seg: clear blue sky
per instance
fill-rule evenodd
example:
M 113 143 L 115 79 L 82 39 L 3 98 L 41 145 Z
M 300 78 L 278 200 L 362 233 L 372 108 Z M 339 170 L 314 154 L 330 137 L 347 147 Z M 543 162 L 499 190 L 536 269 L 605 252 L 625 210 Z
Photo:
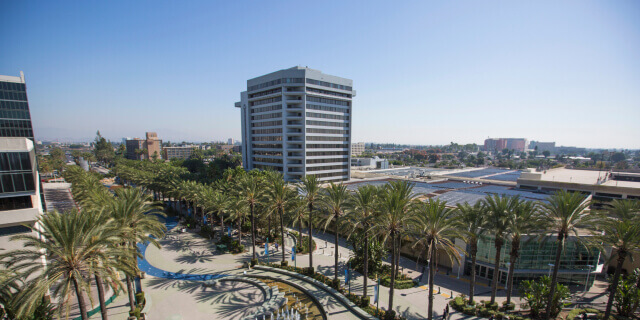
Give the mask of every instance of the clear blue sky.
M 199 1 L 1 1 L 0 11 L 0 74 L 17 75 L 21 69 L 26 73 L 31 110 L 37 139 L 91 140 L 98 129 L 111 140 L 144 135 L 144 131 L 156 131 L 165 140 L 209 141 L 240 137 L 240 114 L 233 106 L 250 78 L 299 64 L 353 80 L 357 95 L 353 107 L 353 140 L 420 144 L 481 143 L 487 137 L 517 137 L 588 147 L 640 148 L 640 1 L 533 1 Z

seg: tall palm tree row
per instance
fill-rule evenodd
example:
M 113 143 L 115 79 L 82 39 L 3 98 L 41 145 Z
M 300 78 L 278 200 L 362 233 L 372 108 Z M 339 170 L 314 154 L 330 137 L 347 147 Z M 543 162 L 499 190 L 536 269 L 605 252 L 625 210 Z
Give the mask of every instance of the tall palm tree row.
M 460 261 L 460 253 L 464 251 L 455 245 L 454 239 L 463 237 L 464 227 L 457 211 L 446 207 L 446 202 L 429 199 L 428 201 L 417 205 L 415 213 L 409 221 L 416 244 L 420 244 L 426 248 L 429 266 L 429 276 L 428 309 L 427 314 L 429 320 L 433 319 L 434 281 L 436 253 L 438 251 L 448 256 L 451 261 Z
M 324 189 L 324 193 L 322 194 L 321 201 L 323 207 L 327 214 L 327 217 L 325 221 L 325 230 L 333 221 L 334 229 L 334 284 L 340 283 L 338 282 L 339 246 L 339 236 L 340 228 L 342 223 L 341 219 L 344 218 L 347 201 L 349 197 L 349 193 L 346 186 L 342 184 L 337 184 L 331 183 L 328 188 Z
M 468 295 L 473 302 L 475 292 L 476 258 L 480 241 L 492 239 L 495 250 L 491 280 L 491 303 L 495 303 L 499 281 L 506 273 L 507 302 L 511 302 L 516 266 L 519 262 L 521 247 L 531 239 L 554 237 L 556 248 L 550 293 L 545 314 L 549 317 L 552 306 L 566 240 L 570 237 L 583 244 L 591 246 L 577 230 L 599 227 L 600 235 L 605 228 L 609 228 L 605 235 L 625 226 L 614 224 L 620 222 L 637 221 L 637 208 L 624 200 L 612 207 L 609 217 L 618 217 L 595 225 L 593 221 L 604 221 L 604 217 L 591 212 L 583 194 L 560 191 L 548 198 L 548 203 L 544 204 L 506 195 L 491 195 L 474 204 L 460 204 L 453 208 L 436 201 L 418 201 L 411 182 L 394 180 L 383 187 L 362 187 L 351 193 L 343 184 L 331 184 L 323 187 L 315 175 L 307 175 L 295 186 L 287 184 L 280 173 L 259 174 L 235 169 L 224 173 L 222 181 L 209 186 L 224 200 L 224 204 L 207 206 L 217 194 L 205 191 L 207 186 L 199 184 L 195 193 L 188 194 L 180 172 L 172 172 L 179 182 L 163 181 L 182 188 L 181 192 L 175 187 L 164 187 L 158 182 L 162 177 L 162 166 L 141 165 L 148 173 L 138 173 L 134 170 L 121 168 L 123 179 L 151 191 L 183 200 L 187 206 L 200 207 L 209 213 L 215 211 L 223 223 L 227 217 L 241 225 L 245 216 L 251 221 L 252 261 L 256 261 L 256 238 L 258 222 L 263 233 L 265 224 L 270 235 L 272 218 L 277 219 L 279 225 L 276 234 L 284 244 L 285 225 L 296 223 L 299 232 L 304 221 L 307 227 L 310 251 L 312 246 L 313 230 L 317 220 L 324 220 L 324 227 L 335 229 L 335 247 L 339 248 L 339 235 L 347 225 L 350 231 L 359 230 L 365 235 L 364 240 L 366 245 L 373 236 L 377 236 L 389 247 L 391 267 L 388 310 L 393 312 L 394 288 L 399 266 L 400 248 L 410 240 L 425 248 L 430 266 L 430 278 L 436 264 L 435 255 L 444 253 L 454 260 L 464 251 L 445 239 L 435 237 L 435 230 L 440 227 L 450 230 L 441 234 L 455 233 L 467 243 L 467 254 L 470 259 L 471 279 Z M 636 249 L 630 239 L 627 247 L 620 246 L 618 258 L 627 256 Z M 438 216 L 447 216 L 452 225 L 436 225 Z M 338 277 L 338 250 L 335 251 L 334 282 Z M 313 254 L 309 254 L 309 270 L 314 268 Z M 368 261 L 368 251 L 364 250 L 364 261 Z M 368 275 L 368 264 L 365 263 L 363 272 Z M 366 276 L 363 295 L 367 295 Z M 87 202 L 80 202 L 81 206 L 92 206 Z M 281 255 L 284 261 L 284 246 Z

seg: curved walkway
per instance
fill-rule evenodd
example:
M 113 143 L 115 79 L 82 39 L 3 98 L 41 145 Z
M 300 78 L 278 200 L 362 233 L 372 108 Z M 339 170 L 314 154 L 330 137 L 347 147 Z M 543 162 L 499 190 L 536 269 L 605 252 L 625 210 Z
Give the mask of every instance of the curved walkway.
M 244 274 L 244 269 L 239 268 L 243 262 L 250 260 L 251 256 L 249 252 L 235 255 L 231 254 L 216 254 L 214 245 L 207 240 L 189 232 L 182 234 L 171 232 L 178 224 L 176 218 L 167 218 L 167 237 L 161 239 L 162 249 L 146 244 L 138 244 L 142 257 L 138 261 L 140 270 L 151 276 L 159 279 L 146 279 L 143 284 L 149 288 L 160 289 L 169 287 L 183 291 L 192 292 L 199 289 L 188 282 L 213 280 L 231 276 L 245 276 L 259 278 L 267 278 L 294 283 L 316 299 L 324 309 L 329 319 L 360 319 L 342 303 L 325 291 L 312 284 L 293 277 L 273 272 L 261 270 L 251 270 Z M 185 309 L 185 313 L 191 312 Z

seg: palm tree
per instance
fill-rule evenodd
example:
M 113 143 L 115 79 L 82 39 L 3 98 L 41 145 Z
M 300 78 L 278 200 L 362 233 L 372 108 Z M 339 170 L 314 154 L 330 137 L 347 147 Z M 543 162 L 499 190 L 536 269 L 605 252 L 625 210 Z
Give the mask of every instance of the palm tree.
M 513 199 L 514 203 L 514 209 L 508 217 L 508 232 L 511 238 L 510 262 L 508 271 L 507 282 L 507 305 L 511 304 L 511 299 L 513 287 L 513 279 L 515 266 L 520 254 L 521 243 L 523 235 L 531 237 L 536 232 L 540 230 L 540 226 L 543 225 L 543 219 L 538 210 L 537 205 L 533 202 L 515 198 Z
M 285 210 L 292 207 L 297 197 L 297 194 L 295 190 L 289 187 L 289 185 L 285 182 L 282 174 L 277 172 L 270 172 L 268 176 L 269 186 L 267 193 L 267 199 L 269 213 L 270 212 L 276 213 L 280 220 L 280 226 L 282 254 L 282 262 L 284 265 L 285 259 L 284 223 Z
M 250 174 L 246 174 L 241 180 L 239 184 L 239 188 L 240 194 L 243 200 L 249 207 L 250 211 L 251 226 L 252 256 L 252 263 L 255 263 L 257 260 L 256 256 L 255 241 L 256 232 L 255 221 L 255 209 L 256 205 L 262 203 L 263 193 L 263 184 L 259 177 Z
M 137 266 L 137 258 L 140 254 L 136 245 L 138 243 L 150 243 L 159 248 L 160 246 L 156 239 L 162 238 L 166 230 L 165 225 L 158 220 L 157 216 L 164 216 L 158 204 L 151 202 L 152 198 L 144 194 L 139 188 L 124 188 L 117 190 L 115 198 L 106 209 L 115 221 L 117 227 L 121 232 L 120 237 L 129 249 L 133 250 L 134 254 L 130 255 L 131 259 L 136 262 L 136 267 L 135 274 L 130 273 L 126 276 L 129 299 L 131 310 L 133 311 L 135 306 L 135 302 L 133 290 L 132 277 L 138 273 Z
M 313 266 L 313 255 L 312 253 L 315 248 L 312 248 L 312 232 L 314 219 L 313 216 L 314 206 L 316 202 L 320 198 L 321 192 L 320 182 L 317 179 L 315 175 L 307 175 L 301 179 L 301 185 L 298 186 L 299 193 L 303 195 L 304 202 L 306 203 L 308 210 L 308 236 L 309 258 L 309 268 L 310 274 L 313 274 L 314 267 Z
M 487 209 L 487 224 L 494 236 L 494 242 L 496 250 L 492 282 L 491 303 L 495 303 L 500 269 L 501 255 L 501 251 L 504 244 L 505 236 L 507 235 L 509 224 L 509 218 L 514 209 L 514 205 L 518 202 L 511 196 L 493 194 L 493 196 L 487 196 L 483 201 Z
M 413 230 L 412 234 L 416 240 L 416 245 L 420 244 L 427 248 L 429 265 L 428 320 L 433 319 L 433 308 L 434 292 L 433 292 L 436 261 L 436 254 L 438 251 L 443 252 L 449 257 L 451 261 L 460 261 L 460 252 L 464 251 L 455 245 L 454 239 L 462 237 L 464 226 L 456 211 L 446 207 L 446 202 L 442 201 L 429 199 L 427 202 L 417 205 L 415 213 L 410 219 L 409 224 Z
M 394 272 L 396 259 L 398 235 L 405 230 L 403 230 L 413 213 L 415 205 L 415 199 L 416 195 L 413 194 L 413 184 L 407 181 L 394 181 L 388 183 L 381 191 L 379 200 L 378 209 L 380 213 L 376 218 L 374 225 L 375 230 L 382 236 L 385 243 L 390 237 L 392 250 L 391 267 L 391 274 L 389 294 L 388 312 L 394 315 L 393 304 L 394 287 L 395 283 L 396 273 Z
M 474 298 L 476 278 L 476 266 L 478 246 L 478 240 L 486 231 L 486 208 L 482 201 L 478 201 L 472 206 L 467 203 L 457 205 L 458 210 L 460 213 L 460 218 L 462 223 L 465 227 L 465 232 L 467 236 L 469 249 L 468 253 L 471 258 L 471 276 L 469 292 L 469 303 L 474 304 Z
M 611 285 L 609 288 L 609 295 L 607 305 L 605 311 L 604 319 L 609 319 L 614 299 L 616 294 L 620 276 L 624 262 L 627 258 L 640 249 L 640 224 L 637 223 L 638 217 L 638 211 L 633 211 L 627 210 L 635 206 L 628 200 L 614 200 L 611 207 L 608 211 L 600 214 L 598 224 L 599 232 L 594 232 L 594 237 L 589 241 L 602 248 L 601 244 L 608 246 L 615 250 L 617 257 L 617 262 Z
M 349 197 L 349 193 L 346 186 L 342 184 L 337 184 L 331 183 L 322 196 L 321 201 L 323 208 L 329 212 L 325 222 L 325 231 L 332 221 L 334 225 L 335 260 L 334 267 L 334 282 L 335 284 L 339 283 L 338 276 L 339 252 L 338 253 L 339 243 L 339 231 L 342 221 L 339 220 L 344 216 L 344 212 L 347 200 Z
M 233 195 L 229 200 L 228 205 L 228 209 L 230 214 L 230 218 L 237 221 L 239 240 L 240 245 L 242 242 L 242 226 L 246 217 L 248 208 L 246 204 L 243 199 L 236 195 Z
M 347 203 L 348 213 L 346 217 L 347 220 L 353 229 L 351 234 L 355 233 L 358 228 L 363 228 L 362 233 L 364 236 L 364 258 L 363 274 L 364 278 L 363 291 L 363 297 L 367 297 L 368 265 L 368 261 L 369 234 L 372 221 L 376 212 L 377 197 L 379 192 L 377 187 L 370 185 L 366 185 L 359 187 L 354 195 L 348 199 Z
M 84 291 L 90 290 L 90 282 L 86 276 L 90 274 L 113 274 L 111 266 L 105 263 L 115 256 L 133 256 L 130 248 L 118 246 L 122 239 L 120 231 L 112 226 L 112 222 L 106 222 L 93 215 L 76 212 L 63 213 L 51 212 L 39 217 L 36 223 L 39 227 L 39 235 L 25 234 L 11 237 L 11 241 L 23 241 L 24 248 L 5 253 L 0 258 L 7 267 L 22 274 L 28 280 L 24 289 L 17 294 L 21 304 L 18 309 L 19 313 L 32 309 L 48 293 L 50 288 L 54 288 L 53 295 L 58 297 L 60 301 L 67 302 L 71 292 L 75 291 L 82 320 L 88 319 L 86 302 Z M 43 255 L 48 263 L 45 268 L 41 262 Z
M 551 286 L 545 313 L 546 320 L 550 318 L 550 311 L 556 306 L 553 306 L 555 293 L 557 285 L 558 272 L 566 240 L 570 234 L 575 234 L 578 241 L 582 240 L 578 235 L 578 225 L 588 225 L 595 217 L 588 211 L 585 210 L 589 205 L 584 196 L 577 192 L 568 192 L 563 190 L 555 193 L 547 199 L 549 202 L 543 205 L 543 209 L 546 219 L 546 224 L 545 229 L 556 235 L 556 253 L 553 270 Z

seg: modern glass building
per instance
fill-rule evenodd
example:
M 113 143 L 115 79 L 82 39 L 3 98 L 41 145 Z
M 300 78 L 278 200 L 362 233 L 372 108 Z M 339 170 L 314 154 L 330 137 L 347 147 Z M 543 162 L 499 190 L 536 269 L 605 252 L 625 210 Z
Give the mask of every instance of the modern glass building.
M 352 80 L 325 74 L 320 71 L 302 67 L 293 67 L 248 80 L 246 91 L 241 93 L 241 101 L 236 103 L 236 107 L 241 109 L 242 129 L 242 144 L 243 164 L 246 169 L 262 169 L 282 172 L 286 180 L 297 180 L 306 175 L 316 175 L 320 181 L 344 181 L 350 178 L 352 99 L 355 95 L 352 85 Z
M 593 274 L 602 272 L 603 264 L 600 260 L 600 252 L 595 248 L 589 248 L 577 241 L 575 237 L 570 237 L 566 242 L 559 271 L 559 282 L 568 285 L 584 286 L 588 281 L 588 287 L 592 285 L 594 278 Z M 555 237 L 540 238 L 524 238 L 521 242 L 520 256 L 516 261 L 514 272 L 514 284 L 526 280 L 535 279 L 551 273 L 555 259 L 556 249 Z M 493 279 L 494 273 L 494 262 L 496 250 L 493 236 L 484 236 L 479 240 L 477 257 L 476 274 L 479 278 Z M 501 284 L 506 285 L 510 258 L 509 254 L 511 250 L 511 241 L 507 239 L 502 247 L 500 267 L 498 276 Z M 465 273 L 470 274 L 471 268 L 470 259 L 466 259 Z
M 27 226 L 34 224 L 38 215 L 42 213 L 42 201 L 35 152 L 35 144 L 26 91 L 26 84 L 22 72 L 20 77 L 6 76 L 0 75 L 0 249 L 9 249 L 17 246 L 7 240 L 11 234 L 32 232 Z

